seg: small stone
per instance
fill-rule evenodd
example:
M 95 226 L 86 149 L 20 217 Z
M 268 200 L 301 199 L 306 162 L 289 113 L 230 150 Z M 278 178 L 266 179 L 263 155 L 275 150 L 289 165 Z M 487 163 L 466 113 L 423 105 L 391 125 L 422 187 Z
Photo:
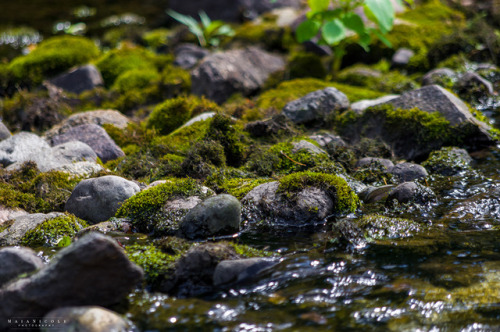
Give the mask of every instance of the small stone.
M 211 197 L 191 209 L 183 219 L 180 225 L 180 231 L 182 235 L 190 239 L 199 238 L 205 238 L 218 235 L 226 235 L 233 234 L 239 231 L 241 216 L 241 204 L 234 196 L 223 194 L 217 196 Z
M 395 53 L 392 58 L 392 59 L 391 63 L 393 67 L 405 67 L 409 63 L 411 59 L 415 54 L 413 50 L 405 48 L 399 48 Z
M 66 91 L 74 93 L 79 94 L 87 90 L 91 90 L 99 86 L 102 86 L 104 83 L 103 79 L 99 71 L 96 66 L 90 64 L 72 69 L 67 72 L 60 75 L 50 80 L 50 83 Z
M 326 154 L 326 152 L 320 148 L 310 142 L 303 140 L 302 140 L 298 142 L 292 142 L 293 147 L 292 152 L 292 153 L 296 153 L 301 150 L 305 150 L 312 155 L 325 154 Z
M 0 249 L 0 287 L 4 285 L 11 280 L 24 273 L 29 273 L 42 268 L 44 264 L 41 258 L 37 256 L 35 252 L 29 248 L 19 247 L 8 247 Z
M 393 200 L 397 200 L 400 203 L 409 203 L 409 202 L 421 204 L 426 203 L 430 201 L 435 200 L 436 196 L 435 195 L 430 188 L 425 187 L 414 182 L 404 182 L 395 187 L 389 194 L 386 202 L 390 204 Z
M 139 186 L 133 182 L 117 176 L 110 175 L 81 181 L 74 189 L 65 206 L 65 210 L 86 221 L 94 223 L 105 221 L 114 216 L 122 203 L 140 190 Z
M 97 162 L 97 155 L 91 147 L 84 143 L 80 141 L 70 141 L 68 142 L 57 145 L 52 148 L 52 153 L 55 159 L 62 164 L 70 164 L 74 162 L 81 161 L 88 161 Z
M 393 162 L 391 160 L 380 158 L 366 157 L 357 161 L 356 166 L 356 168 L 360 168 L 374 166 L 379 166 L 379 165 L 383 166 L 386 170 L 390 171 L 394 166 Z
M 220 285 L 237 283 L 254 278 L 258 275 L 276 264 L 276 262 L 272 260 L 264 258 L 246 258 L 248 259 L 226 260 L 222 261 L 216 266 L 213 277 L 213 282 L 215 286 L 220 286 Z
M 391 169 L 390 173 L 394 175 L 401 182 L 413 181 L 415 180 L 422 179 L 428 176 L 428 173 L 424 167 L 420 165 L 412 163 L 404 162 L 406 163 L 401 163 L 396 165 Z

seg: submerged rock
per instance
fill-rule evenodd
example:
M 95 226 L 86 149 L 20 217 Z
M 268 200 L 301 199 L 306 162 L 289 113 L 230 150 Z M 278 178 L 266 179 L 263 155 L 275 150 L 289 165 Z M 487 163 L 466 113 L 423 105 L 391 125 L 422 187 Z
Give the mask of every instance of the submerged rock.
M 300 124 L 320 123 L 326 120 L 330 116 L 349 107 L 349 101 L 346 95 L 334 88 L 329 87 L 322 90 L 318 90 L 310 93 L 301 98 L 288 103 L 283 109 L 282 113 L 295 123 Z
M 89 305 L 108 306 L 119 303 L 141 280 L 144 274 L 141 269 L 129 261 L 121 247 L 113 239 L 97 233 L 92 233 L 84 237 L 58 253 L 44 269 L 29 277 L 9 284 L 0 290 L 0 317 L 42 317 L 55 308 L 67 306 L 82 306 Z M 0 329 L 4 330 L 9 327 L 7 320 L 1 320 Z
M 122 203 L 140 190 L 139 186 L 133 182 L 117 176 L 110 175 L 81 181 L 74 189 L 65 206 L 65 210 L 84 220 L 94 223 L 104 221 L 114 216 Z
M 229 235 L 239 232 L 241 217 L 241 204 L 234 196 L 223 194 L 209 198 L 192 208 L 182 220 L 180 227 L 180 233 L 185 237 L 190 239 L 201 238 L 205 238 L 220 235 Z
M 259 90 L 272 73 L 284 68 L 285 64 L 283 60 L 279 57 L 268 53 L 256 47 L 251 47 L 241 50 L 232 50 L 221 53 L 216 53 L 206 57 L 199 66 L 192 73 L 192 92 L 197 95 L 203 95 L 212 100 L 218 103 L 222 103 L 235 93 L 239 92 L 246 96 L 251 95 Z
M 41 258 L 37 256 L 33 250 L 23 247 L 9 247 L 0 249 L 0 287 L 24 273 L 29 273 L 42 268 L 44 264 Z
M 46 314 L 44 320 L 52 321 L 51 320 L 65 321 L 61 324 L 57 324 L 58 329 L 87 332 L 106 332 L 110 331 L 117 332 L 131 332 L 138 331 L 133 324 L 114 312 L 104 308 L 96 306 L 77 306 L 75 307 L 64 307 L 55 309 Z M 50 328 L 42 328 L 42 332 L 48 332 L 54 329 Z

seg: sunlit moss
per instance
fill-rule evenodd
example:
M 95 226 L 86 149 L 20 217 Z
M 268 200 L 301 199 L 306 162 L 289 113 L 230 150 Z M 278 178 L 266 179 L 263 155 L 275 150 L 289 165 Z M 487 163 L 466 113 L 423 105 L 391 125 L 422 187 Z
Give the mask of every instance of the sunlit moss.
M 21 245 L 35 248 L 36 247 L 45 246 L 47 247 L 56 246 L 63 237 L 73 238 L 77 232 L 88 226 L 86 222 L 72 215 L 66 215 L 46 220 L 35 228 L 27 232 L 20 241 Z

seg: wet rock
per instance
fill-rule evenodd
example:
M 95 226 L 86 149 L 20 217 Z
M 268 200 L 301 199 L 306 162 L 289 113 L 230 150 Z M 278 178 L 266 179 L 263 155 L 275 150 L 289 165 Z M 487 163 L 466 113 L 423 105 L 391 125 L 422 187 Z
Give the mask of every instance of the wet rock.
M 75 331 L 96 332 L 105 332 L 109 331 L 118 332 L 127 332 L 138 331 L 131 323 L 114 312 L 104 308 L 96 306 L 80 306 L 78 307 L 66 307 L 54 309 L 45 315 L 44 320 L 55 320 L 64 321 L 65 323 L 56 325 L 59 329 Z M 42 329 L 43 332 L 48 332 L 54 329 L 50 328 Z
M 53 165 L 54 160 L 51 155 L 51 149 L 49 144 L 45 140 L 34 134 L 26 132 L 21 132 L 1 141 L 0 144 L 0 164 L 6 167 L 17 162 L 19 163 L 23 163 L 30 160 L 36 162 L 38 167 L 42 171 L 48 171 Z
M 491 224 L 497 224 L 500 219 L 500 187 L 494 186 L 464 200 L 452 208 L 442 219 L 450 221 L 462 226 L 474 228 L 480 227 L 491 228 Z
M 42 317 L 55 308 L 67 306 L 84 306 L 88 305 L 109 306 L 117 303 L 125 297 L 143 278 L 143 270 L 129 261 L 124 252 L 115 240 L 97 233 L 93 233 L 85 236 L 57 254 L 46 267 L 30 277 L 9 284 L 0 290 L 0 317 Z M 7 320 L 1 320 L 0 329 L 5 330 L 8 326 Z
M 205 11 L 211 19 L 219 19 L 225 21 L 240 21 L 243 19 L 254 19 L 259 15 L 275 8 L 286 7 L 291 7 L 300 8 L 300 0 L 278 0 L 273 2 L 266 0 L 225 0 L 221 1 L 199 0 L 190 1 L 172 0 L 168 3 L 170 8 L 183 14 L 197 17 L 200 10 Z
M 101 126 L 105 124 L 110 124 L 120 129 L 124 129 L 131 123 L 130 119 L 118 111 L 114 110 L 95 110 L 91 111 L 81 112 L 73 114 L 59 124 L 53 127 L 44 134 L 44 136 L 49 141 L 55 136 L 63 134 L 73 127 L 86 124 L 93 124 Z
M 27 232 L 35 228 L 40 224 L 49 219 L 55 218 L 59 216 L 63 216 L 65 214 L 58 212 L 52 212 L 47 214 L 40 213 L 32 214 L 22 215 L 8 222 L 10 225 L 4 230 L 0 234 L 0 246 L 11 246 L 18 245 L 20 241 Z
M 293 101 L 286 104 L 282 111 L 284 115 L 297 124 L 304 124 L 322 122 L 335 113 L 347 109 L 349 106 L 349 101 L 346 95 L 334 88 L 329 87 L 322 90 L 319 90 L 312 92 L 301 98 Z
M 400 203 L 411 203 L 424 204 L 431 201 L 435 200 L 436 196 L 435 195 L 430 188 L 428 188 L 414 182 L 404 182 L 395 187 L 389 194 L 387 200 L 390 205 L 394 199 Z
M 110 160 L 113 160 L 125 155 L 124 153 L 116 144 L 102 127 L 94 124 L 86 124 L 69 128 L 65 133 L 54 136 L 49 140 L 51 145 L 53 146 L 75 140 L 88 144 L 95 152 L 100 159 L 105 163 Z
M 356 166 L 356 168 L 369 167 L 374 165 L 377 166 L 381 166 L 385 168 L 386 170 L 390 171 L 394 166 L 393 162 L 391 160 L 382 158 L 366 157 L 357 161 Z
M 395 185 L 383 185 L 385 186 L 381 186 L 375 187 L 373 186 L 367 187 L 362 191 L 358 194 L 359 198 L 365 203 L 368 204 L 386 200 L 389 195 L 389 193 L 397 186 Z
M 175 59 L 173 64 L 187 70 L 194 68 L 198 63 L 200 61 L 211 53 L 207 50 L 194 44 L 181 44 L 174 49 Z
M 399 95 L 388 95 L 373 99 L 369 99 L 361 100 L 351 104 L 351 108 L 354 112 L 358 114 L 362 114 L 367 108 L 381 104 L 388 102 L 394 99 L 399 97 Z
M 74 189 L 65 206 L 65 210 L 86 221 L 93 223 L 104 221 L 114 216 L 121 204 L 140 190 L 139 186 L 133 182 L 117 176 L 110 175 L 81 181 Z
M 215 269 L 220 262 L 225 260 L 240 259 L 233 247 L 223 243 L 207 243 L 193 247 L 186 252 L 179 260 L 176 265 L 175 271 L 175 275 L 173 279 L 164 283 L 161 287 L 161 291 L 169 293 L 173 292 L 180 296 L 193 296 L 200 295 L 213 290 L 214 281 L 213 277 Z
M 81 161 L 86 161 L 97 162 L 97 155 L 91 147 L 84 143 L 80 141 L 71 141 L 57 145 L 52 148 L 52 154 L 56 160 L 60 162 L 60 164 L 70 164 L 74 162 Z
M 292 152 L 292 153 L 296 153 L 300 150 L 306 150 L 309 154 L 314 155 L 322 154 L 326 154 L 326 151 L 323 150 L 310 142 L 309 142 L 305 140 L 302 140 L 298 142 L 292 142 L 293 147 Z
M 7 127 L 0 121 L 0 141 L 1 141 L 8 138 L 12 136 L 12 135 Z
M 473 100 L 474 97 L 478 99 L 483 98 L 494 95 L 495 93 L 493 86 L 493 84 L 478 74 L 473 72 L 467 72 L 459 77 L 454 87 L 457 91 L 461 97 L 467 100 Z
M 399 48 L 394 54 L 392 58 L 391 63 L 392 67 L 405 67 L 409 63 L 411 59 L 415 54 L 413 50 L 405 48 Z
M 285 65 L 283 59 L 255 47 L 251 47 L 241 50 L 232 50 L 221 53 L 217 53 L 207 56 L 201 63 L 192 73 L 192 92 L 197 95 L 204 95 L 208 98 L 218 103 L 222 103 L 235 93 L 239 92 L 246 96 L 250 96 L 259 90 L 272 73 L 283 69 Z
M 98 223 L 85 228 L 79 231 L 76 235 L 76 237 L 81 237 L 85 234 L 92 232 L 97 232 L 101 233 L 105 235 L 109 233 L 126 233 L 130 232 L 132 228 L 131 224 L 124 219 L 114 218 L 109 219 L 111 220 Z
M 241 217 L 241 204 L 234 196 L 223 194 L 217 196 L 211 197 L 191 209 L 183 219 L 180 225 L 180 231 L 183 236 L 190 239 L 211 237 L 218 235 L 229 235 L 239 232 Z
M 448 176 L 454 175 L 463 171 L 471 170 L 470 166 L 473 160 L 466 150 L 461 148 L 453 147 L 445 147 L 440 150 L 432 152 L 429 157 L 422 165 L 432 173 L 437 174 Z
M 29 273 L 41 269 L 44 265 L 42 258 L 38 257 L 34 251 L 28 248 L 20 247 L 8 247 L 0 249 L 0 287 L 1 287 L 18 276 L 24 273 Z
M 66 91 L 74 93 L 79 94 L 87 90 L 91 90 L 95 88 L 104 84 L 103 79 L 98 69 L 93 65 L 90 64 L 72 69 L 67 72 L 60 75 L 50 80 L 50 83 Z
M 450 87 L 457 78 L 457 74 L 452 69 L 446 68 L 438 68 L 432 70 L 425 74 L 422 78 L 422 86 L 438 84 L 444 87 Z
M 264 258 L 246 258 L 248 259 L 226 260 L 222 261 L 216 266 L 213 277 L 213 282 L 215 286 L 225 285 L 226 284 L 233 284 L 245 281 L 254 278 L 277 263 L 276 261 Z
M 414 181 L 415 180 L 422 179 L 428 176 L 427 170 L 422 166 L 417 164 L 405 162 L 398 164 L 391 168 L 390 173 L 396 177 L 400 182 Z

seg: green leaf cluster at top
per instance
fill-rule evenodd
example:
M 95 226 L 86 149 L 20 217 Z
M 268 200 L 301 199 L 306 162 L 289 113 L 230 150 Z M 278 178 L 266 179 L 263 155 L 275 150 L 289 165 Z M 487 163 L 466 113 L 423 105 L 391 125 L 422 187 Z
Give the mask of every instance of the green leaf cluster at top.
M 189 31 L 197 37 L 200 46 L 205 47 L 209 45 L 213 47 L 218 47 L 221 41 L 222 37 L 234 36 L 234 30 L 226 23 L 220 20 L 212 21 L 204 11 L 199 11 L 200 22 L 199 22 L 191 16 L 183 15 L 172 10 L 167 10 L 167 14 L 179 22 L 188 27 Z
M 297 38 L 300 43 L 311 39 L 321 32 L 321 40 L 329 45 L 336 45 L 348 36 L 349 30 L 360 36 L 358 42 L 366 51 L 370 43 L 372 34 L 376 34 L 383 42 L 390 44 L 383 35 L 390 31 L 393 25 L 395 14 L 395 10 L 390 0 L 349 0 L 333 1 L 333 10 L 330 6 L 331 0 L 308 0 L 310 10 L 307 14 L 307 18 L 304 22 L 300 24 L 297 30 Z M 359 7 L 362 7 L 367 18 L 377 25 L 377 29 L 364 24 L 362 19 L 354 10 Z

